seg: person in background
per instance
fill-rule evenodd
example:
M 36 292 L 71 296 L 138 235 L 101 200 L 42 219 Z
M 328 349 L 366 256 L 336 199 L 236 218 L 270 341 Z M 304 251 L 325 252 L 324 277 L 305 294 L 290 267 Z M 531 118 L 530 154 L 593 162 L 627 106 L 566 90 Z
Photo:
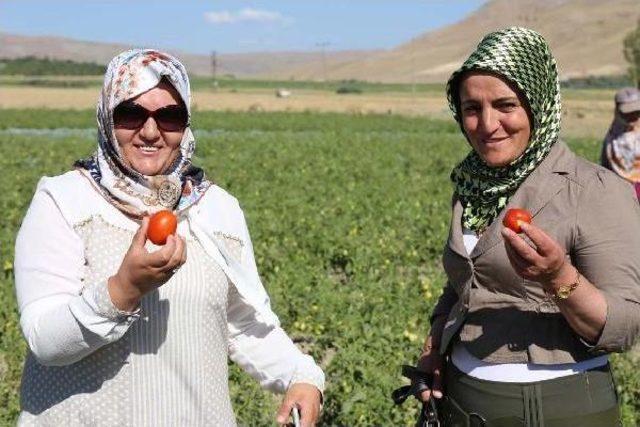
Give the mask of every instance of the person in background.
M 294 406 L 300 409 L 303 426 L 317 423 L 325 375 L 310 356 L 303 354 L 280 327 L 258 274 L 244 214 L 234 197 L 207 179 L 203 170 L 190 162 L 196 145 L 190 124 L 190 87 L 185 67 L 173 56 L 154 50 L 129 50 L 118 55 L 109 63 L 97 109 L 98 146 L 94 156 L 78 161 L 75 169 L 59 176 L 41 178 L 18 234 L 15 252 L 15 280 L 21 327 L 29 348 L 22 377 L 20 426 L 228 426 L 236 424 L 229 393 L 228 362 L 229 357 L 269 390 L 286 394 L 276 419 L 281 425 L 287 422 Z M 163 247 L 146 240 L 150 214 L 164 210 L 174 211 L 178 219 L 177 234 L 169 236 Z
M 618 426 L 620 421 L 617 396 L 607 354 L 629 350 L 640 333 L 640 207 L 630 186 L 609 171 L 575 155 L 559 137 L 561 118 L 561 95 L 556 62 L 544 37 L 530 29 L 514 27 L 488 34 L 447 83 L 447 95 L 452 112 L 472 150 L 451 172 L 454 190 L 450 231 L 443 255 L 443 264 L 448 282 L 431 315 L 431 327 L 417 365 L 424 378 L 413 381 L 417 385 L 433 377 L 432 386 L 420 393 L 421 400 L 439 399 L 445 425 L 476 426 Z M 534 216 L 531 224 L 521 223 L 522 234 L 502 225 L 507 209 L 524 208 Z
M 629 87 L 618 91 L 615 96 L 615 107 L 614 118 L 603 143 L 601 158 L 601 164 L 614 172 L 634 185 L 638 198 L 640 198 L 640 89 Z

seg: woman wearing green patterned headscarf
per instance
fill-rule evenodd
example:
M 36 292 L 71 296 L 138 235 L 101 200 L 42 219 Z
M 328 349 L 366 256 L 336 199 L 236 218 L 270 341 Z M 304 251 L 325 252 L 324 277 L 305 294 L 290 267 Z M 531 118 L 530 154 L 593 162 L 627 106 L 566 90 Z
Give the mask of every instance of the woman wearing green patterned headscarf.
M 432 326 L 417 367 L 432 383 L 415 389 L 424 402 L 435 396 L 447 425 L 564 425 L 599 426 L 618 425 L 618 406 L 607 354 L 628 349 L 640 332 L 640 212 L 631 187 L 609 172 L 576 156 L 559 138 L 561 115 L 560 87 L 556 62 L 543 36 L 526 28 L 510 28 L 485 35 L 476 49 L 447 82 L 447 96 L 454 116 L 473 151 L 451 173 L 454 189 L 452 221 L 442 260 L 449 281 L 431 316 Z M 527 209 L 534 219 L 515 231 L 502 225 L 507 209 Z

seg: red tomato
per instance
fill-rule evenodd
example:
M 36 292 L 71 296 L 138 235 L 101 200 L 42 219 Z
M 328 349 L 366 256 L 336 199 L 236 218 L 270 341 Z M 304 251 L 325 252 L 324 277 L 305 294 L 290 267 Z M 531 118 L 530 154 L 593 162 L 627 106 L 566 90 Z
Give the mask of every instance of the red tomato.
M 153 214 L 150 218 L 147 233 L 147 238 L 157 245 L 164 245 L 169 235 L 174 234 L 177 228 L 177 217 L 171 212 L 167 210 L 163 210 Z
M 521 226 L 522 222 L 531 223 L 531 214 L 527 210 L 523 209 L 515 208 L 517 209 L 509 209 L 506 213 L 503 220 L 503 225 L 518 233 L 522 233 Z

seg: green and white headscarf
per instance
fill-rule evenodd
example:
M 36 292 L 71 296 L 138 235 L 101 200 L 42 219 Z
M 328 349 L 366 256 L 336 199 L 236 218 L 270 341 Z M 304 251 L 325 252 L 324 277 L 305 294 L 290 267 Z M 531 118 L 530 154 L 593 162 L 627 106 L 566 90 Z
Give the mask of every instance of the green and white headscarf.
M 447 84 L 447 94 L 449 105 L 457 122 L 462 126 L 459 104 L 458 87 L 461 76 L 472 70 L 487 71 L 498 75 L 513 83 L 526 99 L 530 108 L 532 127 L 529 144 L 523 154 L 509 165 L 491 168 L 473 151 L 452 171 L 451 176 L 457 196 L 464 208 L 462 219 L 463 227 L 479 232 L 487 228 L 507 204 L 509 199 L 525 179 L 546 157 L 559 135 L 561 118 L 561 108 L 560 89 L 556 62 L 544 37 L 531 29 L 513 27 L 487 34 L 475 50 L 457 71 L 452 74 Z

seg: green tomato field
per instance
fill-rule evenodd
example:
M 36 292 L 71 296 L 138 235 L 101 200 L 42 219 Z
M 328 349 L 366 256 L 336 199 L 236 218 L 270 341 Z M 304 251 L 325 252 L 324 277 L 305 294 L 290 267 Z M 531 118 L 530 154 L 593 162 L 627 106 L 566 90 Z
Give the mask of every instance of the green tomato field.
M 419 405 L 411 400 L 396 408 L 389 397 L 392 390 L 404 383 L 399 371 L 402 363 L 415 363 L 428 326 L 428 316 L 446 281 L 439 260 L 448 230 L 452 187 L 448 177 L 453 166 L 466 155 L 468 147 L 455 122 L 387 115 L 364 115 L 304 113 L 247 113 L 197 112 L 192 121 L 198 143 L 194 163 L 204 168 L 209 178 L 238 198 L 248 219 L 260 274 L 284 327 L 301 348 L 313 355 L 326 372 L 327 386 L 321 423 L 328 426 L 413 425 Z M 19 411 L 19 383 L 26 346 L 20 332 L 13 277 L 13 246 L 18 228 L 40 177 L 56 175 L 69 170 L 76 159 L 89 155 L 95 148 L 95 111 L 0 110 L 0 209 L 3 218 L 0 233 L 0 417 L 0 425 L 14 425 Z M 248 376 L 233 366 L 230 380 L 235 412 L 241 425 L 273 426 L 280 397 L 261 391 Z M 625 425 L 640 425 L 640 357 L 633 353 L 612 356 Z M 568 139 L 570 146 L 582 156 L 596 161 L 600 148 L 600 139 Z

